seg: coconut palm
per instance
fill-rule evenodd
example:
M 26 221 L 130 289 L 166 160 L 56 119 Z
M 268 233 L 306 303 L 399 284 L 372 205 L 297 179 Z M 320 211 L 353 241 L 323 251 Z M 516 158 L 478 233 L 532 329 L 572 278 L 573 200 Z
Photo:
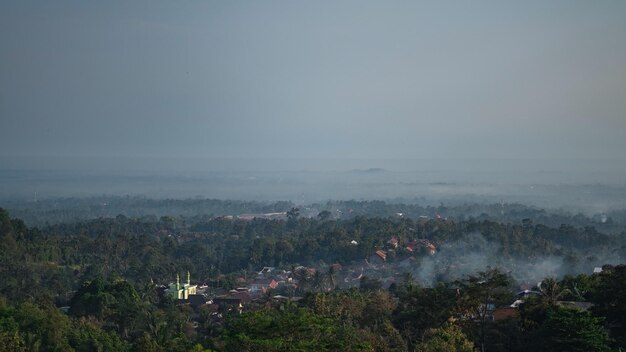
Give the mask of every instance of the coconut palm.
M 539 291 L 542 293 L 541 298 L 542 301 L 549 306 L 556 306 L 558 301 L 567 295 L 571 294 L 571 291 L 568 289 L 563 289 L 557 280 L 553 278 L 546 278 L 538 284 Z
M 327 275 L 327 281 L 330 290 L 334 290 L 336 286 L 336 273 L 335 269 L 333 265 L 331 265 L 328 270 Z

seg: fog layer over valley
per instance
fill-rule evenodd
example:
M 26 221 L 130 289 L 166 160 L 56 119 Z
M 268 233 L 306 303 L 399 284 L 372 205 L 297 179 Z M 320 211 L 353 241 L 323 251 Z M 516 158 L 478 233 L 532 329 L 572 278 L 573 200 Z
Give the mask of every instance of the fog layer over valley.
M 112 351 L 119 352 L 417 352 L 447 351 L 468 352 L 593 352 L 626 351 L 626 1 L 555 0 L 542 2 L 466 1 L 217 1 L 213 0 L 155 1 L 0 0 L 0 352 Z
M 80 197 L 106 195 L 125 195 L 180 199 L 196 197 L 222 199 L 269 201 L 287 200 L 300 205 L 332 199 L 337 200 L 357 199 L 370 200 L 417 200 L 424 204 L 476 202 L 516 202 L 548 208 L 562 208 L 570 211 L 591 214 L 626 208 L 626 164 L 613 160 L 581 160 L 431 159 L 411 159 L 381 160 L 359 159 L 219 159 L 184 158 L 2 158 L 0 169 L 0 199 L 23 201 L 31 201 L 63 197 Z

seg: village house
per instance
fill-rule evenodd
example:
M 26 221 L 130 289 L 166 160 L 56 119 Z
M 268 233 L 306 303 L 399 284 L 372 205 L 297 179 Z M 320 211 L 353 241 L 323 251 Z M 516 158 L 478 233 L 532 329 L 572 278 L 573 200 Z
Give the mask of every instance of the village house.
M 495 321 L 499 321 L 519 316 L 519 311 L 517 308 L 509 307 L 500 307 L 502 308 L 497 308 L 493 311 L 492 315 L 492 319 Z
M 250 286 L 250 291 L 253 292 L 259 292 L 259 291 L 264 293 L 269 289 L 274 289 L 278 286 L 278 282 L 272 278 L 263 278 L 261 279 L 255 279 Z
M 270 273 L 276 269 L 273 267 L 263 267 L 258 273 L 258 275 L 265 275 Z
M 398 246 L 399 242 L 397 238 L 396 237 L 392 237 L 389 241 L 387 241 L 389 248 L 396 249 Z
M 233 311 L 237 311 L 238 313 L 242 313 L 245 304 L 247 304 L 252 301 L 250 294 L 247 292 L 240 292 L 234 290 L 228 293 L 228 294 L 216 297 L 212 300 L 214 305 L 218 307 L 220 311 L 224 312 Z
M 433 255 L 435 254 L 437 249 L 435 245 L 431 242 L 425 239 L 419 239 L 407 244 L 405 248 L 407 252 L 412 253 L 416 252 L 419 248 L 424 248 L 428 254 Z

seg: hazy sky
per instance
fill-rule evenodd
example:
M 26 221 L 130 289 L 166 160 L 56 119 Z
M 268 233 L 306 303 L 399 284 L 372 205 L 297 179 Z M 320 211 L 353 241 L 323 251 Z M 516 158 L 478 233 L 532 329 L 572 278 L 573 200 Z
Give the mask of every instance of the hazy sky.
M 4 0 L 0 2 L 0 155 L 154 156 L 440 158 L 623 158 L 626 153 L 626 1 L 411 1 L 55 1 Z

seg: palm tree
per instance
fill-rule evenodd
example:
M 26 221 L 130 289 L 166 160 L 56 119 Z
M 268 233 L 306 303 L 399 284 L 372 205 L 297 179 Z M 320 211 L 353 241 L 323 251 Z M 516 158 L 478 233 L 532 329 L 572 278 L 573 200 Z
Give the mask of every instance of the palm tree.
M 308 287 L 310 283 L 309 281 L 310 281 L 305 268 L 298 268 L 294 267 L 292 267 L 292 277 L 296 280 L 298 284 L 298 288 L 301 293 L 305 291 Z
M 26 347 L 28 351 L 36 351 L 40 350 L 42 342 L 41 337 L 34 333 L 28 332 L 27 331 L 24 335 L 24 340 Z
M 316 270 L 312 278 L 312 288 L 317 292 L 325 291 L 326 289 L 326 277 L 318 270 Z
M 541 300 L 549 306 L 556 306 L 558 300 L 571 293 L 570 289 L 563 289 L 557 280 L 553 278 L 546 278 L 538 284 L 539 291 L 542 293 Z
M 327 281 L 329 285 L 330 290 L 331 290 L 335 289 L 336 285 L 336 274 L 335 267 L 332 265 L 331 265 L 327 273 Z

